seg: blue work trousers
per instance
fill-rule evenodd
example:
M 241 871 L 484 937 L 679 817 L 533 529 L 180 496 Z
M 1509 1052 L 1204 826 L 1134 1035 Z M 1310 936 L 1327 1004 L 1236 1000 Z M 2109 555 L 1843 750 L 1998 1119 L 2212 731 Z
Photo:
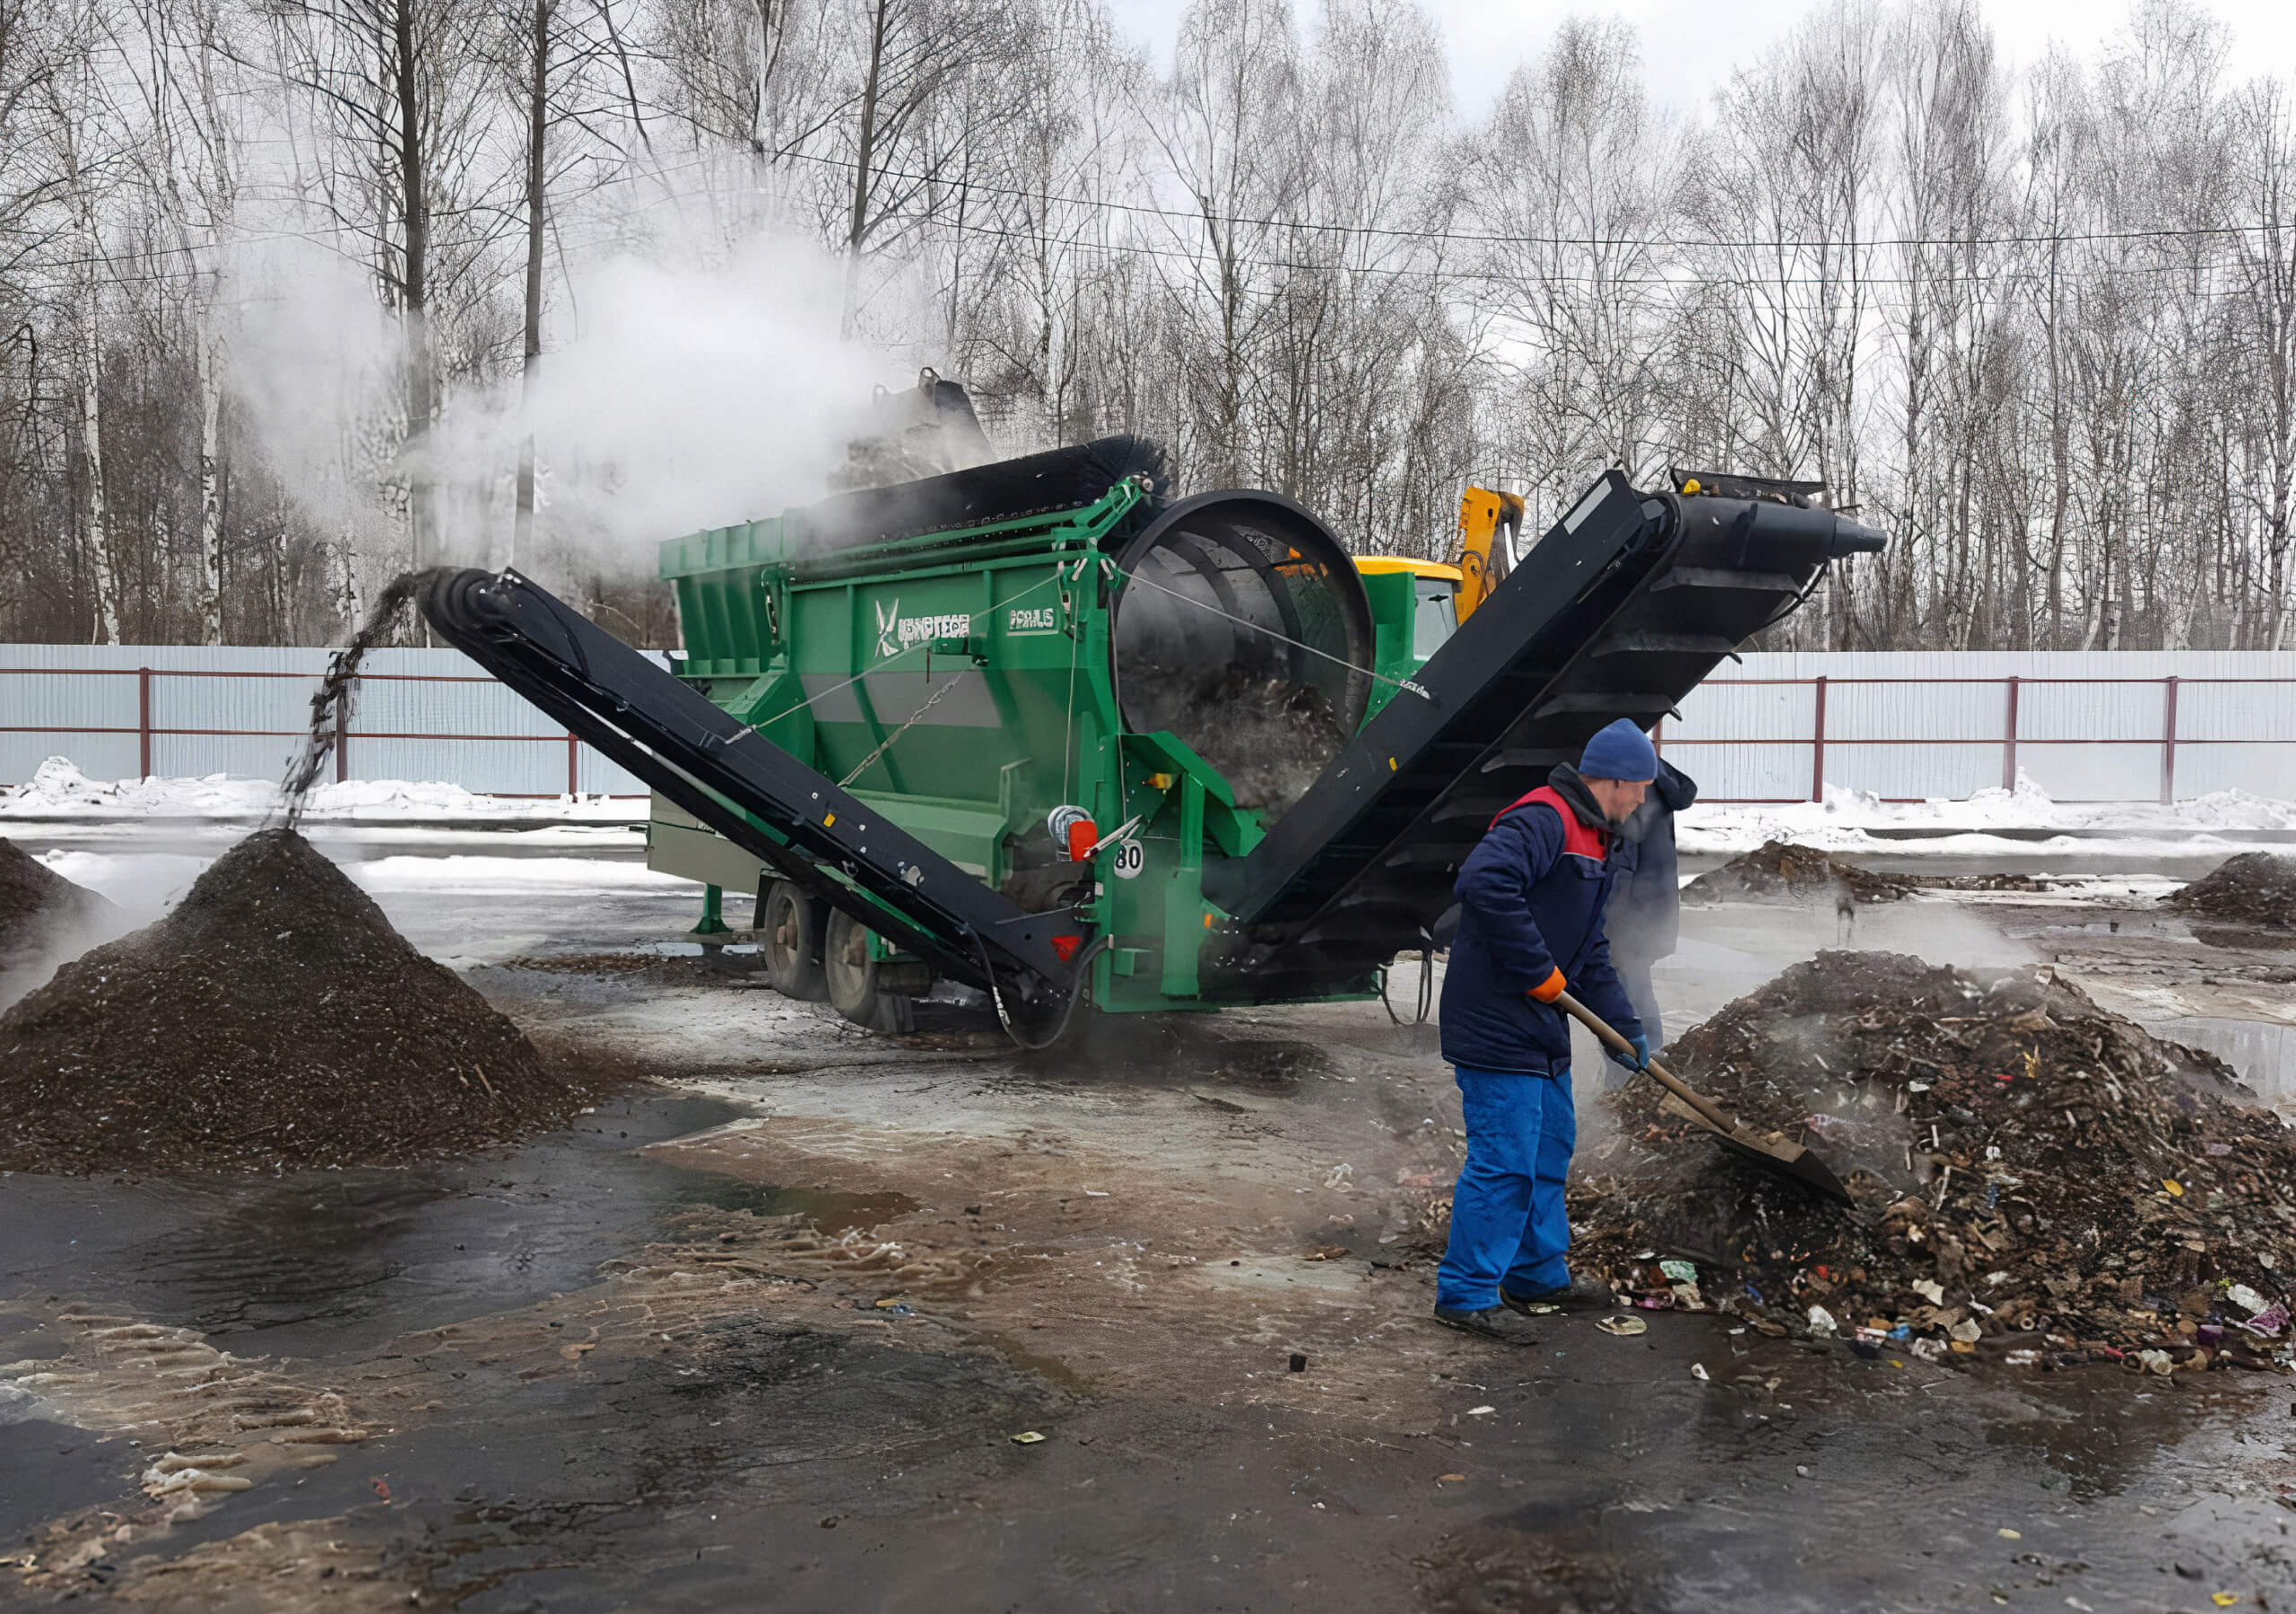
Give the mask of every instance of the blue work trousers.
M 1437 1306 L 1448 1309 L 1477 1311 L 1498 1305 L 1500 1286 L 1518 1296 L 1566 1287 L 1571 1280 L 1564 1261 L 1570 1237 L 1563 1191 L 1577 1136 L 1569 1068 L 1545 1077 L 1454 1066 L 1463 1099 L 1468 1152 L 1455 1189 L 1448 1251 L 1438 1272 Z

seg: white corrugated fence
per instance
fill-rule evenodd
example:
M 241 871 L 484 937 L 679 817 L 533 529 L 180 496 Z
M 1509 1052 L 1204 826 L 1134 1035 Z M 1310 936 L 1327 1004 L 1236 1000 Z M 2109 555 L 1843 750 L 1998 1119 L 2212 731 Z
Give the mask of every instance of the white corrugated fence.
M 1711 802 L 1813 800 L 1825 785 L 1862 789 L 1889 799 L 1960 799 L 2025 776 L 2057 801 L 2166 801 L 2237 788 L 2271 798 L 2296 798 L 2296 653 L 2207 652 L 1754 654 L 1722 667 L 1659 727 L 1660 744 Z M 277 777 L 302 735 L 312 686 L 332 652 L 320 648 L 0 645 L 0 785 L 23 783 L 47 757 L 64 756 L 90 778 Z M 508 795 L 641 794 L 644 787 L 451 649 L 396 649 L 371 654 L 340 760 L 343 778 L 450 783 L 474 792 Z
M 1900 652 L 1757 654 L 1721 666 L 1658 731 L 1669 757 L 1698 780 L 1706 801 L 1817 800 L 1822 785 L 1859 789 L 1889 799 L 1962 799 L 1983 788 L 2013 786 L 2021 773 L 2057 801 L 2173 801 L 2234 788 L 2273 798 L 2296 797 L 2296 652 Z
M 317 648 L 0 645 L 0 785 L 23 783 L 47 757 L 65 757 L 90 779 L 233 777 L 277 778 L 307 732 L 310 695 L 333 651 Z M 336 759 L 337 778 L 450 782 L 472 792 L 503 795 L 644 794 L 643 784 L 574 738 L 457 650 L 378 649 L 366 658 L 351 721 Z

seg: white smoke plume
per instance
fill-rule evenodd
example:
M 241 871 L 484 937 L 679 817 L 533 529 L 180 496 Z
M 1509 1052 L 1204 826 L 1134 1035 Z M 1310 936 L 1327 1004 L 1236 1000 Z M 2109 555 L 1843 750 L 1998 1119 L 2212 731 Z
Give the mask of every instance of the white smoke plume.
M 875 387 L 913 386 L 916 371 L 891 355 L 839 336 L 842 265 L 811 245 L 761 234 L 727 253 L 657 246 L 576 264 L 569 294 L 549 311 L 548 339 L 530 405 L 517 373 L 489 386 L 442 383 L 439 418 L 427 444 L 401 450 L 400 334 L 364 268 L 306 240 L 252 239 L 236 252 L 231 278 L 243 320 L 230 344 L 233 389 L 270 462 L 291 494 L 359 562 L 367 591 L 403 563 L 405 485 L 417 473 L 437 479 L 442 522 L 434 561 L 648 577 L 660 540 L 771 515 L 821 497 Z M 535 552 L 513 554 L 515 469 L 528 421 L 537 442 Z

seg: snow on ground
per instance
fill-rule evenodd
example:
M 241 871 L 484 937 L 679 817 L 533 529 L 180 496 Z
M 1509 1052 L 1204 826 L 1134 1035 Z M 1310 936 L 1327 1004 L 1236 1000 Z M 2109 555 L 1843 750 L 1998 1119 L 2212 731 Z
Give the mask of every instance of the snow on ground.
M 2125 856 L 2286 847 L 2286 837 L 2296 837 L 2296 804 L 2230 790 L 2169 804 L 2058 803 L 2022 775 L 2016 789 L 1987 789 L 1965 799 L 1892 803 L 1863 792 L 1831 786 L 1822 803 L 1696 805 L 1680 817 L 1678 834 L 1684 853 L 1734 855 L 1775 838 L 1839 851 L 1961 856 L 2109 854 Z M 565 838 L 570 849 L 599 835 L 622 837 L 648 816 L 645 799 L 567 795 L 534 799 L 486 795 L 448 783 L 357 780 L 316 786 L 304 811 L 307 824 L 398 825 L 402 833 L 423 840 L 425 824 L 535 824 L 535 837 Z M 70 820 L 94 826 L 209 820 L 257 821 L 280 804 L 275 782 L 218 775 L 198 779 L 89 780 L 68 759 L 50 759 L 25 785 L 0 789 L 0 821 Z M 2037 829 L 2059 832 L 2034 839 Z
M 519 893 L 542 886 L 555 889 L 700 891 L 696 883 L 630 862 L 552 856 L 502 857 L 459 855 L 444 856 L 394 855 L 347 865 L 344 870 L 355 882 L 373 894 L 423 890 L 474 895 Z
M 214 775 L 195 779 L 90 780 L 66 759 L 50 758 L 22 785 L 0 788 L 0 819 L 259 818 L 277 808 L 282 796 L 276 781 Z M 309 794 L 304 814 L 307 820 L 551 820 L 570 818 L 643 820 L 648 805 L 644 798 L 561 795 L 552 798 L 517 798 L 475 794 L 452 783 L 352 780 L 318 785 Z
M 2286 846 L 2279 834 L 2296 829 L 2296 803 L 2270 800 L 2235 789 L 2175 803 L 2057 803 L 2022 774 L 2015 789 L 1990 788 L 1966 799 L 1892 803 L 1864 792 L 1829 786 L 1822 802 L 1779 804 L 1698 804 L 1679 816 L 1678 841 L 1684 852 L 1735 855 L 1775 838 L 1835 851 L 1965 855 L 1979 854 L 2187 853 L 2216 846 L 2230 850 Z M 1875 830 L 1920 830 L 1918 837 L 1901 838 Z M 2033 830 L 2059 831 L 2043 839 L 2030 838 Z M 2266 839 L 2255 831 L 2279 832 Z

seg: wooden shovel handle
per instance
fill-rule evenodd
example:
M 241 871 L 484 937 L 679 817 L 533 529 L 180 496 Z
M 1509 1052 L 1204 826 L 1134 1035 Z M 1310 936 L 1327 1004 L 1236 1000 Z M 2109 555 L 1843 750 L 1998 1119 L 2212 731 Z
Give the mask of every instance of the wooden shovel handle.
M 1639 1067 L 1722 1133 L 1734 1135 L 1738 1130 L 1737 1122 L 1663 1068 L 1654 1058 L 1641 1063 Z M 1640 1059 L 1632 1043 L 1566 992 L 1553 999 L 1554 1005 L 1579 1022 L 1607 1046 L 1630 1057 Z

